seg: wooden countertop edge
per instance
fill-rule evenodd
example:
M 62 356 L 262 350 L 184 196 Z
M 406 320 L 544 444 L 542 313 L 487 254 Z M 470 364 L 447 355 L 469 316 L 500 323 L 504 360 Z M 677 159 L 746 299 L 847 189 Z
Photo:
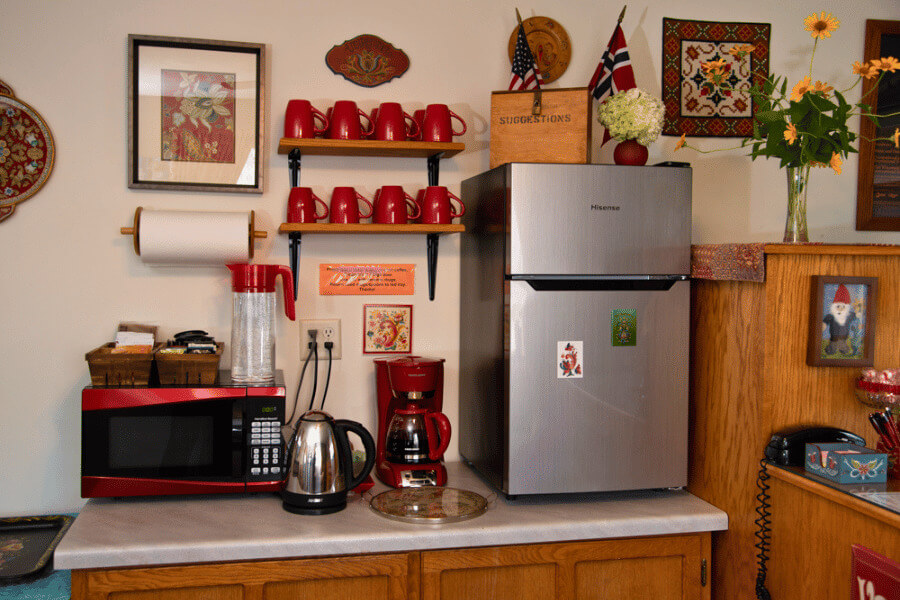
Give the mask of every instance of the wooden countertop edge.
M 767 254 L 812 254 L 825 255 L 829 254 L 838 255 L 884 255 L 889 256 L 900 255 L 900 245 L 882 244 L 850 244 L 842 245 L 834 244 L 801 243 L 797 244 L 766 244 L 763 251 Z
M 767 472 L 773 477 L 780 480 L 840 505 L 880 521 L 895 528 L 900 529 L 900 515 L 849 494 L 811 480 L 801 475 L 779 467 L 770 465 Z

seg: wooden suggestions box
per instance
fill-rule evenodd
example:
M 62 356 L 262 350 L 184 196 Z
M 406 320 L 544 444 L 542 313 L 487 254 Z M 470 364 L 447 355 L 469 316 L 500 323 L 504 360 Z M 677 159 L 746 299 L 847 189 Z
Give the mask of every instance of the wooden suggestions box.
M 591 158 L 591 122 L 592 96 L 587 88 L 541 90 L 539 114 L 533 114 L 535 91 L 492 92 L 491 104 L 490 145 L 490 168 L 509 162 L 563 163 L 588 164 Z

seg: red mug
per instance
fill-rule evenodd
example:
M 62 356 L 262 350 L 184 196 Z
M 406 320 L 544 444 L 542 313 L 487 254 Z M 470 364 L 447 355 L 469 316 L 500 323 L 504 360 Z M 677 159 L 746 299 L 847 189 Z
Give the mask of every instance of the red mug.
M 401 186 L 388 185 L 381 188 L 376 195 L 374 204 L 373 223 L 390 224 L 406 224 L 411 219 L 418 219 L 420 212 L 419 207 L 411 196 L 405 192 Z M 412 213 L 408 212 L 411 207 Z
M 419 196 L 419 202 L 421 214 L 418 222 L 430 224 L 450 224 L 453 218 L 462 217 L 465 213 L 465 206 L 460 198 L 456 196 L 443 186 L 427 186 Z M 459 212 L 454 212 L 452 203 L 454 199 L 459 205 Z
M 439 142 L 452 142 L 453 137 L 463 135 L 467 129 L 465 121 L 458 115 L 449 109 L 448 105 L 442 104 L 428 104 L 425 110 L 423 121 L 422 136 L 422 141 Z M 457 132 L 452 127 L 451 117 L 457 119 L 462 126 L 462 130 Z
M 360 218 L 366 218 L 372 216 L 373 206 L 371 202 L 356 191 L 355 188 L 347 186 L 334 187 L 331 200 L 330 217 L 330 223 L 359 223 Z M 358 200 L 362 200 L 369 208 L 369 212 L 363 215 L 359 208 Z
M 293 99 L 288 102 L 285 114 L 284 137 L 289 138 L 312 138 L 327 131 L 329 122 L 325 114 L 314 108 L 308 100 Z M 323 124 L 321 128 L 315 127 L 315 118 Z
M 315 223 L 317 220 L 326 218 L 329 214 L 328 206 L 319 198 L 313 193 L 311 188 L 307 187 L 293 187 L 290 191 L 287 210 L 287 222 L 292 223 Z M 320 216 L 317 213 L 317 207 L 316 203 L 320 203 L 324 210 L 324 214 Z
M 419 127 L 411 115 L 404 111 L 399 103 L 393 102 L 380 103 L 379 108 L 373 111 L 374 131 L 374 139 L 385 141 L 403 141 L 418 134 Z
M 330 115 L 330 124 L 328 136 L 331 139 L 360 139 L 364 136 L 369 136 L 373 130 L 373 124 L 369 116 L 359 109 L 354 101 L 343 100 L 335 102 Z M 365 118 L 368 123 L 367 127 L 363 129 L 360 122 L 360 117 Z

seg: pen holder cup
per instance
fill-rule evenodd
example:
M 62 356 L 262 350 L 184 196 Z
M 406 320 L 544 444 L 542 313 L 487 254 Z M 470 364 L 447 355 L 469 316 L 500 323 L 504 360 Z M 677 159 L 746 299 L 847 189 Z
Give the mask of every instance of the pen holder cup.
M 887 453 L 888 463 L 887 475 L 889 479 L 900 480 L 900 448 L 896 448 L 892 450 L 889 449 L 879 440 L 876 445 L 876 450 Z

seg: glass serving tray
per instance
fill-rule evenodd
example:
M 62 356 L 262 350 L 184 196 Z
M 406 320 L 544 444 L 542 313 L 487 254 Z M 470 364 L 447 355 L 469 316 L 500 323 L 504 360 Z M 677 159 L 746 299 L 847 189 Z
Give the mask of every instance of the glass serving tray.
M 459 522 L 479 516 L 488 510 L 488 500 L 475 492 L 453 488 L 425 486 L 427 487 L 399 488 L 386 491 L 373 497 L 370 502 L 370 507 L 378 514 L 387 518 L 410 523 L 429 524 L 439 524 Z

